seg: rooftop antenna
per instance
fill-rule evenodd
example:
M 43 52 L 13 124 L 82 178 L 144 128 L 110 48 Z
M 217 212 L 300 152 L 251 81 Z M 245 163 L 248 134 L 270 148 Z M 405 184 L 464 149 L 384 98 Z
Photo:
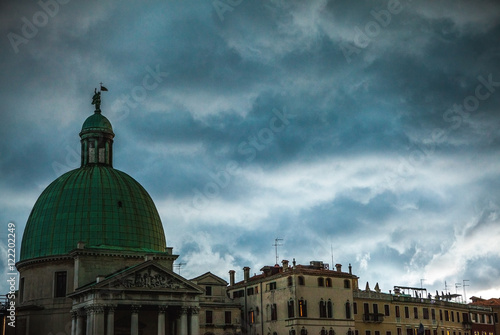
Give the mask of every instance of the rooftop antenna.
M 331 265 L 332 270 L 334 265 L 333 256 L 333 246 L 331 243 L 331 261 L 332 259 Z
M 462 284 L 464 295 L 464 301 L 465 299 L 464 303 L 467 303 L 466 292 L 466 286 L 471 286 L 467 284 L 464 282 L 468 282 L 471 280 L 463 280 L 463 286 Z
M 461 283 L 455 283 L 456 295 L 459 296 L 458 293 L 458 288 L 461 287 Z
M 282 246 L 283 245 L 279 243 L 279 241 L 283 241 L 283 239 L 279 238 L 275 238 L 275 243 L 273 245 L 275 248 L 276 263 L 274 264 L 279 264 L 278 246 Z
M 174 267 L 177 267 L 178 271 L 179 276 L 181 273 L 181 267 L 184 265 L 186 265 L 186 263 L 181 263 L 183 262 L 176 264 L 174 264 Z

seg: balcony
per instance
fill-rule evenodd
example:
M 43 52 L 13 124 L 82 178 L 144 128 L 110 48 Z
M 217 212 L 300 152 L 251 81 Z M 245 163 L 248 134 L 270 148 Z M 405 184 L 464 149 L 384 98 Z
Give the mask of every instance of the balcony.
M 384 314 L 378 313 L 370 313 L 368 314 L 363 314 L 363 322 L 368 323 L 379 323 L 383 322 L 384 318 Z
M 462 321 L 463 329 L 467 330 L 471 330 L 472 326 L 472 322 L 470 321 L 464 321 L 463 323 Z

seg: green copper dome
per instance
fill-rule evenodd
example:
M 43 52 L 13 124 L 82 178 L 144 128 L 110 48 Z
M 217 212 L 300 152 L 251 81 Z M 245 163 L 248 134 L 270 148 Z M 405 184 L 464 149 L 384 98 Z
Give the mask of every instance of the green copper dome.
M 118 170 L 106 166 L 94 165 L 73 170 L 64 174 L 49 185 L 43 192 L 35 204 L 28 220 L 22 240 L 20 261 L 40 257 L 65 254 L 76 248 L 78 242 L 85 242 L 87 247 L 95 247 L 142 251 L 165 252 L 166 245 L 163 227 L 154 203 L 144 188 L 130 176 Z
M 81 167 L 64 174 L 51 183 L 42 193 L 35 204 L 28 219 L 22 240 L 20 261 L 41 257 L 64 255 L 77 248 L 78 242 L 84 242 L 87 248 L 99 248 L 129 251 L 158 252 L 166 252 L 166 242 L 162 224 L 154 203 L 144 188 L 130 176 L 112 167 L 112 147 L 114 135 L 111 124 L 107 118 L 100 114 L 100 92 L 96 92 L 93 99 L 96 106 L 95 113 L 86 119 L 80 132 L 82 153 Z

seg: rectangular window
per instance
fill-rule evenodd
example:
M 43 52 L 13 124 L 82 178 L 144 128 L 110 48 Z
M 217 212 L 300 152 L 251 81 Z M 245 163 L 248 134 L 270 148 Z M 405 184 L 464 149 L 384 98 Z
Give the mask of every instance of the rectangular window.
M 247 296 L 253 295 L 254 293 L 254 289 L 252 288 L 247 288 Z
M 19 299 L 21 303 L 24 301 L 24 285 L 25 279 L 23 276 L 20 280 L 19 289 Z
M 405 313 L 405 318 L 409 318 L 409 307 L 407 306 L 404 307 Z
M 208 310 L 205 313 L 205 317 L 207 325 L 208 324 L 213 324 L 213 312 Z
M 54 297 L 65 297 L 66 295 L 67 274 L 67 272 L 65 271 L 58 271 L 60 272 L 55 272 L 55 278 Z
M 425 307 L 423 309 L 423 319 L 429 319 L 429 309 Z
M 431 309 L 431 318 L 432 320 L 436 320 L 436 318 L 435 309 Z
M 398 327 L 397 330 L 397 335 L 402 335 L 402 329 Z
M 395 306 L 395 314 L 396 318 L 400 318 L 400 306 Z M 400 335 L 399 333 L 398 335 Z
M 365 335 L 371 335 L 371 331 L 370 330 L 366 330 L 365 333 Z
M 353 302 L 353 312 L 356 316 L 357 312 L 357 302 Z
M 418 319 L 418 308 L 416 307 L 414 307 L 414 318 L 417 319 Z
M 456 313 L 457 322 L 460 323 L 460 314 L 461 313 L 457 312 Z M 461 335 L 460 333 L 459 335 Z
M 272 283 L 268 283 L 266 286 L 268 291 L 275 290 L 276 288 L 276 282 L 270 282 Z
M 271 320 L 275 321 L 276 319 L 277 321 L 277 306 L 276 304 L 272 304 L 271 307 Z
M 207 296 L 211 296 L 212 294 L 212 287 L 210 286 L 206 286 L 205 289 L 205 295 Z
M 390 310 L 389 305 L 385 304 L 387 305 L 384 305 L 384 312 L 385 316 L 390 316 Z
M 391 331 L 386 331 L 386 335 L 391 335 Z
M 225 311 L 225 324 L 231 324 L 232 322 L 232 318 L 231 311 Z
M 445 314 L 444 312 L 445 317 L 445 321 L 449 321 L 449 314 L 448 310 L 445 310 Z
M 442 310 L 439 310 L 440 321 L 443 321 L 443 315 Z
M 454 322 L 454 315 L 453 311 L 450 312 L 451 316 L 451 321 Z

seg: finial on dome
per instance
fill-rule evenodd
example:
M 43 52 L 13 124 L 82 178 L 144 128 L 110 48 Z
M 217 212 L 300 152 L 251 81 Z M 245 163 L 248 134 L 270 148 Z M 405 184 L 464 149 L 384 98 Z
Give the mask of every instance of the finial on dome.
M 95 113 L 101 113 L 100 107 L 101 103 L 101 92 L 104 91 L 108 91 L 108 89 L 106 87 L 102 86 L 102 81 L 100 84 L 100 89 L 98 93 L 96 88 L 95 87 L 94 94 L 92 100 L 92 104 L 95 105 Z

